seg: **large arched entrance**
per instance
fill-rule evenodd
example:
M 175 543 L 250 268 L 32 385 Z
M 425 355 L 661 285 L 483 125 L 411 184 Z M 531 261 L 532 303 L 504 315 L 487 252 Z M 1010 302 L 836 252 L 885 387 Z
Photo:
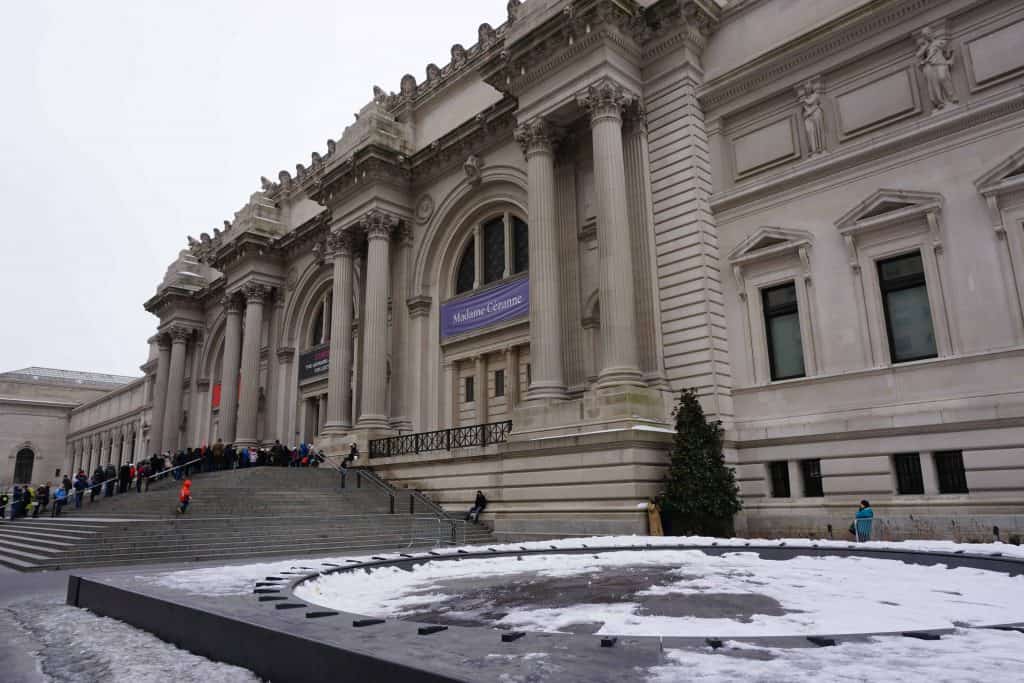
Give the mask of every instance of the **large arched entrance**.
M 18 484 L 26 484 L 31 483 L 35 457 L 34 451 L 30 448 L 25 447 L 19 450 L 16 455 L 13 483 Z

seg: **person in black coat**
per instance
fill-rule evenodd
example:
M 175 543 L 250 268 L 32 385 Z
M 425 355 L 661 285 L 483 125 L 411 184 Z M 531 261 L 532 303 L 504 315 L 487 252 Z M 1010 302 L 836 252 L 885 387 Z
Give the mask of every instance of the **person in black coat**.
M 104 489 L 105 487 L 104 497 L 111 497 L 114 495 L 117 477 L 117 471 L 112 463 L 108 463 L 103 473 Z
M 478 490 L 476 493 L 476 497 L 473 507 L 468 512 L 465 519 L 468 521 L 472 520 L 474 523 L 479 521 L 479 517 L 481 513 L 487 506 L 487 500 L 482 491 Z
M 92 477 L 90 493 L 90 502 L 94 502 L 95 498 L 99 495 L 104 477 L 104 473 L 101 467 L 97 466 L 93 473 Z
M 127 463 L 120 466 L 118 474 L 118 493 L 126 493 L 130 484 L 131 468 Z

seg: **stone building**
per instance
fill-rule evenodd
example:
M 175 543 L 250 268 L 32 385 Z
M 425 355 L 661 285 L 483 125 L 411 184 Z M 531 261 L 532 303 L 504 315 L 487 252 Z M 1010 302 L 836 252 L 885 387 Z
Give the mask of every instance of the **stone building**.
M 740 522 L 749 534 L 822 533 L 830 523 L 844 530 L 857 500 L 869 497 L 893 534 L 972 536 L 1024 528 L 1024 79 L 1024 4 L 1010 0 L 659 0 L 513 0 L 501 26 L 481 25 L 472 46 L 453 45 L 450 62 L 401 79 L 397 93 L 377 87 L 354 123 L 306 160 L 267 179 L 230 222 L 190 241 L 145 307 L 159 319 L 143 381 L 123 404 L 146 453 L 223 440 L 245 446 L 306 441 L 342 453 L 354 439 L 385 478 L 422 489 L 455 510 L 486 490 L 497 533 L 515 535 L 643 531 L 643 502 L 658 492 L 671 439 L 671 409 L 680 388 L 697 388 L 707 411 L 723 421 L 746 507 Z M 68 438 L 68 457 L 78 466 L 126 431 L 93 440 L 84 414 Z
M 69 434 L 78 438 L 74 426 L 79 415 L 90 414 L 93 432 L 98 432 L 108 416 L 92 410 L 91 405 L 120 414 L 124 412 L 114 398 L 137 381 L 129 377 L 31 367 L 0 374 L 0 491 L 12 484 L 38 484 L 49 480 L 56 482 L 69 468 L 67 447 Z

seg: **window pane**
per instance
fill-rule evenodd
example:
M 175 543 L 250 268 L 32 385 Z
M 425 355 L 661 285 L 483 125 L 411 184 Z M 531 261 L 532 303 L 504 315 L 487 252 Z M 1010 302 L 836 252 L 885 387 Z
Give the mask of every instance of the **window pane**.
M 505 392 L 504 389 L 504 383 L 505 375 L 504 370 L 497 370 L 495 373 L 495 397 L 503 397 Z
M 939 482 L 939 491 L 943 494 L 963 494 L 968 492 L 965 470 L 961 451 L 950 451 L 948 452 L 938 452 L 934 454 L 934 458 Z
M 795 313 L 771 318 L 767 322 L 770 348 L 771 372 L 773 380 L 801 377 L 805 375 L 800 332 L 799 315 Z
M 937 352 L 926 286 L 916 286 L 911 288 L 890 292 L 886 296 L 885 304 L 893 361 L 897 362 L 935 357 Z
M 790 487 L 788 467 L 787 461 L 769 463 L 771 477 L 772 491 L 772 496 L 778 498 L 786 498 L 790 497 Z
M 475 282 L 475 239 L 470 239 L 461 259 L 457 273 L 456 284 L 456 294 L 461 294 L 472 290 Z
M 771 375 L 772 381 L 800 377 L 805 375 L 795 283 L 788 283 L 781 286 L 773 287 L 762 291 L 762 298 Z
M 883 284 L 894 283 L 905 278 L 919 277 L 923 278 L 924 272 L 920 251 L 915 253 L 881 262 L 879 266 L 880 277 Z
M 823 488 L 820 467 L 820 460 L 805 460 L 801 462 L 805 497 L 823 497 Z
M 920 495 L 924 493 L 923 481 L 919 453 L 895 454 L 894 460 L 897 478 L 897 485 L 898 493 L 902 495 Z
M 474 388 L 474 377 L 466 377 L 464 381 L 465 385 L 465 397 L 464 401 L 467 403 L 475 401 Z
M 504 223 L 501 217 L 488 222 L 483 226 L 484 244 L 484 283 L 494 282 L 503 278 L 505 265 L 505 250 Z
M 513 272 L 518 273 L 527 271 L 529 266 L 528 234 L 527 224 L 518 218 L 513 217 L 513 245 L 514 249 L 513 256 Z

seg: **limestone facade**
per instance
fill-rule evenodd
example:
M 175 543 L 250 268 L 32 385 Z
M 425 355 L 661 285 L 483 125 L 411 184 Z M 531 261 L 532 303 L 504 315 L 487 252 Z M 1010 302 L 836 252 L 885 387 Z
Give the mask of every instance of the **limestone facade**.
M 708 412 L 722 420 L 746 505 L 740 528 L 754 534 L 843 532 L 857 500 L 869 497 L 889 534 L 987 537 L 994 524 L 1006 531 L 1024 531 L 1024 56 L 1024 6 L 1010 0 L 733 0 L 534 0 L 510 2 L 507 22 L 481 26 L 473 46 L 453 45 L 450 64 L 427 66 L 425 80 L 407 74 L 394 94 L 378 87 L 353 124 L 296 168 L 266 179 L 231 221 L 190 241 L 145 307 L 160 319 L 136 402 L 124 403 L 147 452 L 224 440 L 245 446 L 306 441 L 343 453 L 354 439 L 365 454 L 378 439 L 511 421 L 511 434 L 495 443 L 373 458 L 371 463 L 397 484 L 420 487 L 456 510 L 483 489 L 499 535 L 643 531 L 646 517 L 637 507 L 657 492 L 665 470 L 673 400 L 682 387 L 696 387 Z

